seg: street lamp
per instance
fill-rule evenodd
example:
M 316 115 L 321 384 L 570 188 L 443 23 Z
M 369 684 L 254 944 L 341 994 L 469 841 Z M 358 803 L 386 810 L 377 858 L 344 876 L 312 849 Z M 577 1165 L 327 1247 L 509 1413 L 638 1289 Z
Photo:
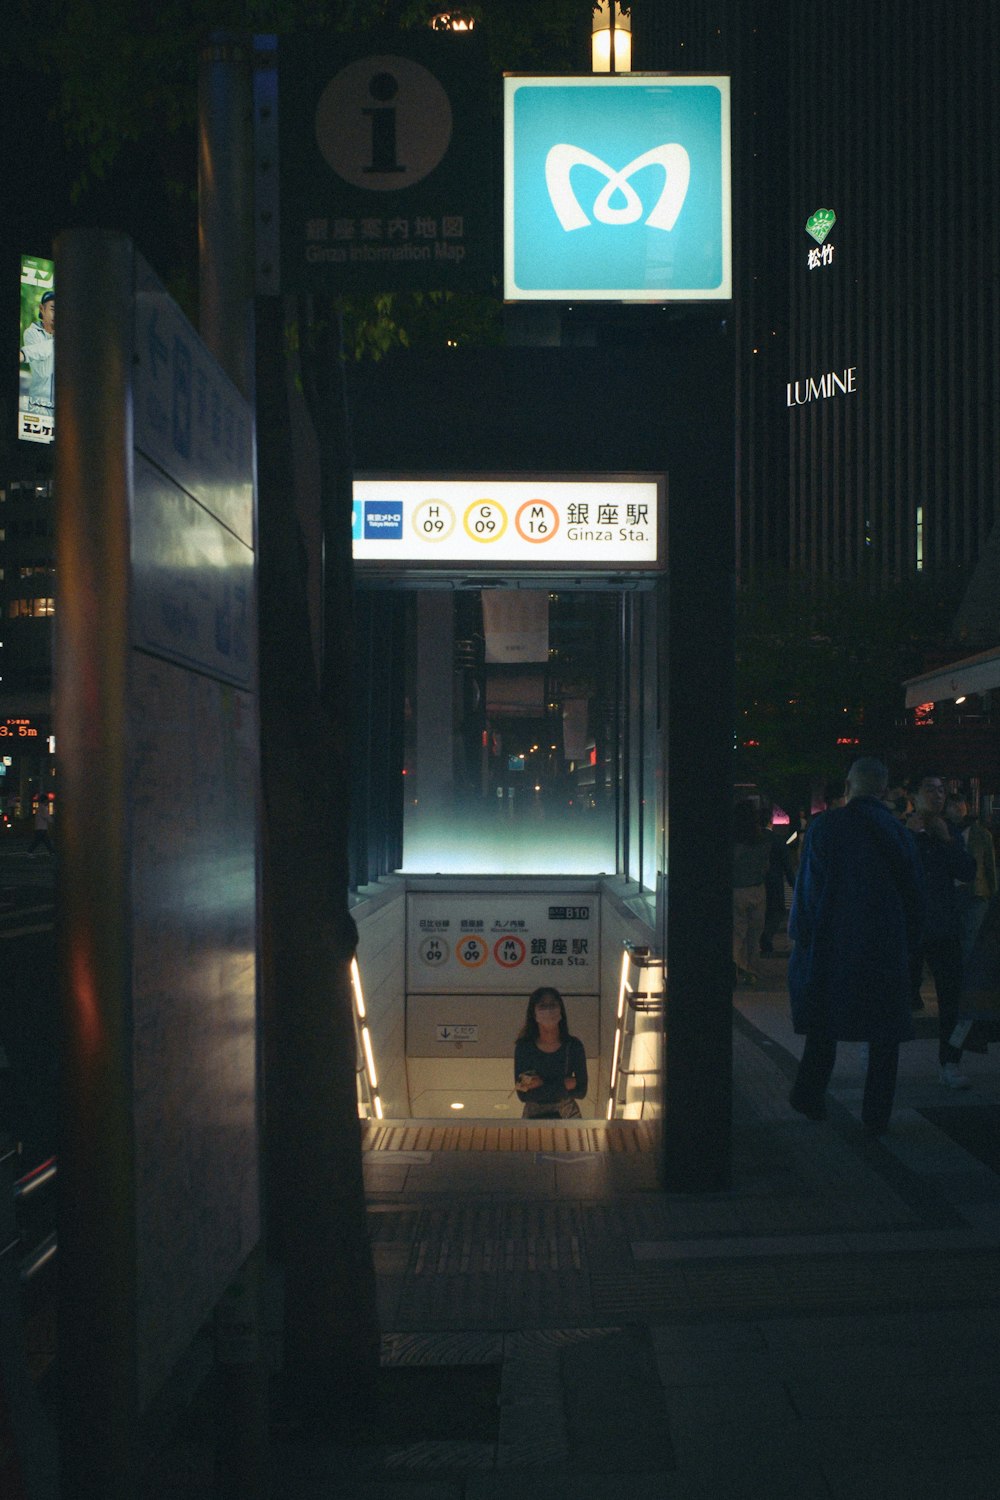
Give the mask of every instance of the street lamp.
M 599 0 L 594 7 L 592 26 L 592 71 L 596 73 L 605 72 L 629 72 L 631 68 L 632 45 L 630 16 L 624 13 L 617 0 Z
M 464 32 L 473 30 L 475 23 L 474 18 L 460 11 L 443 11 L 435 14 L 429 20 L 429 26 L 436 31 Z

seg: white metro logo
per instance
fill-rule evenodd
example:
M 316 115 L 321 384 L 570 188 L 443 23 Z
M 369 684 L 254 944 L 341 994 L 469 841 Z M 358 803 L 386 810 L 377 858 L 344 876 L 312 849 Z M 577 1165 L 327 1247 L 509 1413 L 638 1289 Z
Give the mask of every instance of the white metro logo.
M 580 205 L 571 183 L 571 169 L 576 166 L 586 166 L 600 173 L 606 180 L 592 207 L 593 218 L 602 224 L 623 225 L 634 223 L 642 216 L 645 207 L 629 181 L 636 173 L 649 166 L 662 166 L 664 173 L 664 182 L 659 198 L 645 221 L 647 226 L 667 231 L 672 230 L 686 198 L 690 177 L 690 159 L 687 151 L 678 143 L 666 143 L 641 154 L 617 172 L 593 153 L 569 144 L 556 144 L 547 153 L 545 169 L 546 184 L 551 202 L 564 231 L 587 227 L 592 221 Z M 611 199 L 616 192 L 626 200 L 620 207 L 612 206 Z

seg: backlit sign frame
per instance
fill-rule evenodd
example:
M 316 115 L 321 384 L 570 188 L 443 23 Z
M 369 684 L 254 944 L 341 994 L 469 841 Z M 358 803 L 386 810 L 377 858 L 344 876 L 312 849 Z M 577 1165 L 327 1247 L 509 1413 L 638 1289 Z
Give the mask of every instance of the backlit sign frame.
M 395 474 L 358 474 L 354 481 L 352 526 L 354 566 L 361 578 L 424 574 L 623 575 L 655 574 L 664 567 L 666 477 L 652 474 Z
M 732 249 L 730 79 L 725 75 L 632 73 L 598 76 L 506 75 L 504 79 L 504 298 L 509 301 L 627 301 L 650 302 L 725 300 L 732 298 Z

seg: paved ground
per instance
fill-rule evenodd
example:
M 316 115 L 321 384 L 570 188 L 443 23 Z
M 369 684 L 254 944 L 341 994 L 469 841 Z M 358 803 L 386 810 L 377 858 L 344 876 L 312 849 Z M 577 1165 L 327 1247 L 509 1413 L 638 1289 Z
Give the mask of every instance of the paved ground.
M 608 1152 L 372 1151 L 365 1157 L 388 1379 L 397 1373 L 401 1420 L 382 1443 L 275 1441 L 273 1500 L 509 1500 L 674 1497 L 678 1500 L 863 1500 L 945 1500 L 996 1497 L 1000 1438 L 1000 1262 L 1000 1178 L 921 1111 L 1000 1112 L 1000 1082 L 995 1055 L 968 1059 L 974 1090 L 952 1095 L 937 1080 L 935 1043 L 928 1037 L 904 1048 L 897 1113 L 886 1142 L 868 1142 L 857 1124 L 863 1071 L 858 1047 L 841 1047 L 828 1122 L 807 1123 L 786 1105 L 796 1043 L 788 1028 L 782 958 L 767 961 L 763 987 L 738 994 L 735 1024 L 735 1186 L 727 1193 L 675 1197 L 656 1192 L 650 1157 Z M 193 1440 L 175 1445 L 155 1495 L 197 1495 L 205 1460 Z
M 365 1440 L 303 1441 L 276 1431 L 272 1443 L 271 1500 L 617 1500 L 758 1500 L 952 1500 L 995 1499 L 1000 1469 L 1000 1124 L 1000 1049 L 965 1059 L 973 1090 L 952 1094 L 938 1083 L 931 1008 L 920 1039 L 904 1047 L 893 1127 L 885 1142 L 868 1142 L 858 1124 L 863 1068 L 859 1047 L 841 1046 L 827 1122 L 811 1123 L 790 1111 L 786 1097 L 799 1046 L 790 1029 L 782 956 L 763 962 L 763 984 L 734 996 L 734 1185 L 725 1193 L 679 1196 L 657 1192 L 650 1155 L 603 1150 L 529 1151 L 391 1149 L 366 1152 L 371 1232 L 378 1277 L 389 1424 Z M 144 1500 L 205 1500 L 213 1493 L 205 1411 L 196 1404 L 162 1454 Z M 14 926 L 46 919 L 30 890 L 6 916 Z M 50 860 L 20 857 L 34 884 L 51 882 Z

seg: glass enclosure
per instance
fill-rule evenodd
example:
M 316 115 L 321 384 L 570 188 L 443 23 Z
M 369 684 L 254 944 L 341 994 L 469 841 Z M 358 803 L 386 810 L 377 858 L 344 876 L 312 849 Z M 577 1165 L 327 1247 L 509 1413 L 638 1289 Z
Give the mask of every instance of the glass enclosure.
M 405 600 L 405 669 L 403 869 L 412 874 L 625 874 L 653 889 L 659 862 L 656 601 L 655 592 L 494 587 L 413 591 Z

